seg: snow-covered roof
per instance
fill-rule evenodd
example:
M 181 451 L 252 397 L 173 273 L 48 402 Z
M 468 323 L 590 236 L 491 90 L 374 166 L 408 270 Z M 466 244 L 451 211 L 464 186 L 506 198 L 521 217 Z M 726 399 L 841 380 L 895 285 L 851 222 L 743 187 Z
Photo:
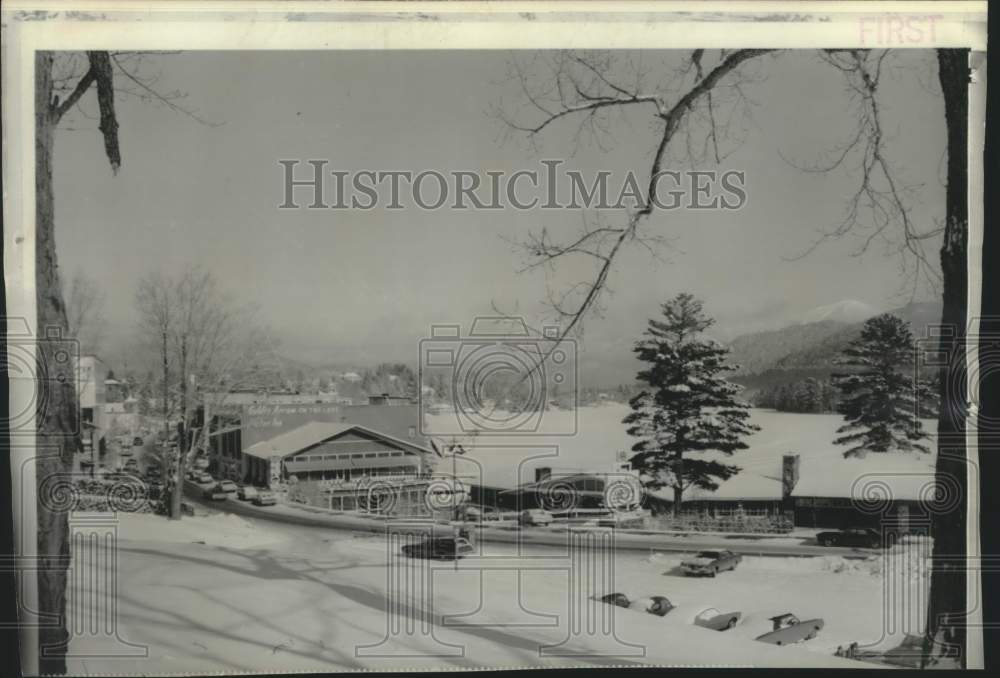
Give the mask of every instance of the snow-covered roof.
M 868 455 L 865 459 L 844 459 L 844 447 L 832 444 L 843 421 L 838 414 L 796 414 L 753 408 L 751 420 L 762 429 L 745 439 L 749 447 L 730 456 L 710 452 L 699 458 L 715 458 L 741 467 L 741 472 L 723 483 L 714 491 L 691 489 L 684 494 L 686 500 L 750 500 L 781 499 L 782 457 L 787 454 L 800 455 L 800 473 L 794 496 L 853 497 L 865 483 L 881 480 L 890 487 L 894 497 L 916 499 L 933 472 L 934 454 L 889 453 Z M 488 486 L 512 488 L 535 480 L 535 469 L 549 466 L 554 474 L 584 472 L 608 473 L 619 467 L 618 451 L 630 450 L 636 439 L 629 437 L 621 421 L 630 409 L 621 403 L 605 403 L 572 411 L 551 409 L 543 414 L 540 432 L 526 435 L 481 433 L 478 437 L 457 435 L 468 453 L 459 459 L 457 472 Z M 426 415 L 429 431 L 450 440 L 458 420 L 454 411 Z M 672 490 L 664 489 L 655 494 L 672 501 Z M 931 422 L 924 422 L 925 430 L 934 431 Z
M 908 500 L 930 499 L 933 495 L 935 479 L 935 455 L 916 452 L 889 452 L 885 453 L 870 453 L 863 458 L 843 458 L 842 454 L 837 457 L 829 456 L 803 457 L 800 468 L 800 478 L 791 494 L 797 497 L 818 497 L 851 498 L 857 500 L 901 499 Z
M 359 431 L 377 439 L 393 443 L 398 446 L 416 452 L 431 452 L 418 445 L 359 425 L 342 422 L 332 422 L 312 421 L 298 427 L 252 445 L 244 450 L 245 454 L 263 459 L 279 456 L 283 457 L 291 455 L 352 430 Z
M 244 450 L 244 454 L 265 459 L 275 456 L 285 456 L 289 455 L 343 433 L 352 428 L 350 424 L 313 421 L 266 440 L 258 442 Z

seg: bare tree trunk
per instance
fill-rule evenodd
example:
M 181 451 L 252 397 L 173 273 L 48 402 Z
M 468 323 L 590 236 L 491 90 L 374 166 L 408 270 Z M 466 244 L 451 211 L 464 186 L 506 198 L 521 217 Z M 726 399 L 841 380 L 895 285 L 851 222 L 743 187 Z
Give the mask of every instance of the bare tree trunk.
M 966 614 L 966 526 L 967 470 L 965 436 L 966 396 L 965 336 L 967 327 L 967 293 L 968 179 L 967 126 L 969 70 L 967 49 L 938 49 L 939 77 L 944 100 L 947 131 L 946 225 L 941 253 L 943 284 L 942 325 L 949 331 L 942 334 L 940 349 L 950 359 L 940 378 L 940 408 L 938 426 L 938 451 L 935 477 L 948 479 L 943 488 L 954 487 L 962 501 L 939 506 L 932 516 L 933 560 L 924 661 L 945 649 L 938 642 L 959 647 L 961 666 L 965 666 Z
M 174 520 L 180 520 L 182 516 L 182 506 L 184 463 L 186 452 L 186 445 L 188 417 L 187 406 L 188 401 L 187 386 L 187 341 L 186 337 L 182 339 L 179 374 L 181 425 L 178 431 L 177 456 L 174 466 L 174 471 L 177 479 L 171 495 L 171 506 L 170 517 Z
M 37 52 L 35 59 L 36 149 L 36 288 L 39 377 L 35 387 L 44 391 L 37 394 L 36 453 L 38 532 L 38 612 L 44 620 L 39 631 L 39 669 L 42 674 L 66 673 L 65 653 L 68 636 L 65 626 L 67 575 L 70 554 L 69 543 L 68 511 L 54 505 L 46 495 L 46 479 L 71 471 L 74 450 L 79 441 L 75 378 L 60 382 L 45 376 L 57 369 L 56 351 L 65 344 L 45 340 L 49 332 L 60 332 L 63 337 L 68 336 L 68 323 L 58 272 L 55 243 L 52 174 L 53 144 L 58 115 L 52 103 L 53 87 L 51 72 L 53 56 L 51 52 Z

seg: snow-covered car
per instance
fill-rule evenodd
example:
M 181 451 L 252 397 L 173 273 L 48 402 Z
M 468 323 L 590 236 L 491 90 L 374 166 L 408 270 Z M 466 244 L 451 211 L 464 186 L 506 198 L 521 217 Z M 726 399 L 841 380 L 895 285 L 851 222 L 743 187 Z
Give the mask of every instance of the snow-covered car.
M 198 456 L 193 462 L 193 466 L 195 469 L 204 470 L 208 468 L 210 462 L 208 458 L 204 456 Z
M 237 492 L 238 499 L 244 501 L 248 501 L 252 500 L 256 497 L 258 493 L 256 488 L 251 486 L 240 486 Z
M 779 645 L 787 645 L 805 641 L 814 638 L 824 626 L 824 620 L 819 618 L 800 621 L 794 614 L 786 613 L 769 618 L 773 625 L 773 630 L 758 637 L 754 640 Z
M 274 494 L 268 491 L 259 491 L 256 496 L 252 499 L 252 503 L 256 506 L 272 506 L 277 504 L 277 500 Z
M 743 556 L 726 550 L 718 551 L 700 551 L 695 557 L 682 561 L 681 568 L 685 575 L 705 575 L 714 577 L 718 573 L 728 570 L 734 570 L 741 561 Z
M 203 497 L 215 501 L 220 501 L 228 499 L 229 495 L 222 487 L 220 483 L 208 488 L 203 491 Z
M 234 494 L 238 493 L 239 487 L 236 483 L 231 480 L 223 480 L 218 484 L 224 491 L 230 494 Z
M 522 511 L 519 517 L 519 524 L 526 526 L 548 526 L 553 520 L 552 514 L 547 511 L 540 509 L 527 509 Z
M 838 530 L 819 532 L 816 536 L 817 543 L 822 546 L 843 546 L 867 548 L 879 548 L 884 545 L 889 548 L 894 542 L 894 535 L 890 533 L 884 534 L 878 530 L 870 528 L 847 528 Z
M 213 477 L 209 473 L 205 472 L 201 472 L 197 478 L 197 482 L 202 484 L 206 483 L 210 483 L 214 481 Z
M 401 550 L 404 555 L 413 558 L 420 558 L 450 560 L 456 560 L 474 551 L 473 547 L 469 540 L 461 537 L 435 537 L 413 544 L 404 545 Z
M 665 596 L 655 596 L 641 597 L 634 599 L 630 599 L 626 594 L 617 592 L 604 595 L 596 598 L 599 602 L 625 608 L 636 610 L 641 610 L 657 616 L 664 616 L 675 607 Z
M 130 447 L 124 447 L 120 449 L 119 454 L 121 456 L 132 456 L 134 452 L 132 448 Z
M 734 628 L 741 619 L 741 612 L 737 611 L 725 613 L 721 613 L 717 608 L 708 608 L 700 613 L 695 617 L 694 624 L 706 628 L 718 631 L 724 631 Z

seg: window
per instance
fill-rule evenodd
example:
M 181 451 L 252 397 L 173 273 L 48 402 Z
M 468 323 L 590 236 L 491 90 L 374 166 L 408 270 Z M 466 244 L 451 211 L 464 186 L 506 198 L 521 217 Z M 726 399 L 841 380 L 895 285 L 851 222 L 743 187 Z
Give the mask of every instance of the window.
M 351 454 L 351 458 L 354 459 L 359 458 L 363 458 L 364 455 L 360 453 L 353 453 L 355 454 Z
M 365 458 L 373 458 L 377 456 L 377 454 L 375 453 L 367 453 L 363 456 L 365 456 Z

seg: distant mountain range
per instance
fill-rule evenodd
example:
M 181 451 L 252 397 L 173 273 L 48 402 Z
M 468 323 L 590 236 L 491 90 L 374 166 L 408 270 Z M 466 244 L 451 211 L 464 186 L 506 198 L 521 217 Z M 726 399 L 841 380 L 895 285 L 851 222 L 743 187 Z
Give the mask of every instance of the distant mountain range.
M 869 307 L 861 302 L 846 301 L 815 309 L 806 316 L 806 321 L 777 330 L 758 332 L 742 335 L 729 342 L 731 362 L 740 366 L 733 379 L 753 391 L 763 387 L 810 377 L 827 378 L 834 367 L 835 360 L 850 343 L 859 336 L 864 320 L 879 312 L 863 315 Z M 927 336 L 927 328 L 940 322 L 941 302 L 917 302 L 889 311 L 908 322 L 916 340 Z M 808 321 L 809 317 L 819 320 Z
M 845 323 L 853 323 L 862 322 L 879 313 L 879 309 L 860 301 L 854 300 L 845 300 L 835 303 L 814 308 L 803 316 L 802 324 L 806 324 L 827 321 L 833 321 Z

